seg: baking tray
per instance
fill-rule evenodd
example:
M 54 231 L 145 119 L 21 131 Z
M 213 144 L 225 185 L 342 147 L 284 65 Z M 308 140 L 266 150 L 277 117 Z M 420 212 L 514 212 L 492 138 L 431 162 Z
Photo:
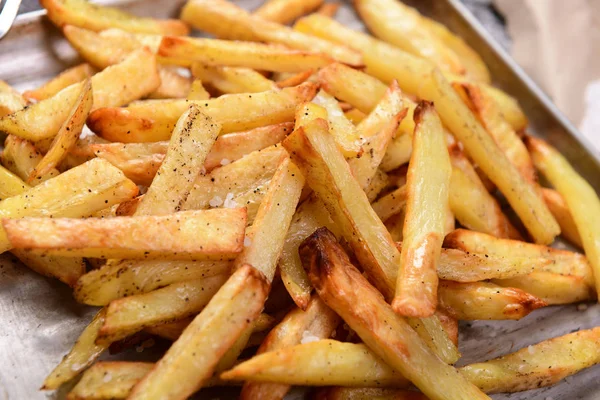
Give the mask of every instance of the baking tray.
M 69 349 L 96 310 L 76 303 L 69 289 L 57 281 L 39 276 L 16 262 L 10 255 L 0 255 L 0 400 L 63 399 L 66 389 L 54 393 L 37 391 L 43 380 Z M 480 53 L 490 69 L 497 85 L 518 98 L 530 121 L 530 133 L 543 137 L 559 149 L 596 190 L 600 189 L 600 156 L 542 92 L 487 33 L 459 0 L 416 0 L 406 2 L 418 8 L 425 14 L 438 20 L 463 37 Z M 461 365 L 493 358 L 552 337 L 600 325 L 600 305 L 590 303 L 585 310 L 576 306 L 549 307 L 535 311 L 521 321 L 482 321 L 461 323 L 460 335 Z M 53 26 L 44 17 L 43 10 L 19 16 L 12 30 L 0 43 L 0 78 L 21 90 L 32 88 L 79 61 L 76 54 Z M 600 400 L 600 365 L 588 369 L 552 387 L 509 395 L 501 394 L 491 396 L 496 400 L 520 399 L 543 400 L 569 399 Z M 114 5 L 139 15 L 165 18 L 176 16 L 184 0 L 106 0 L 101 3 Z M 347 1 L 336 18 L 354 29 L 364 29 Z M 102 358 L 119 358 L 141 360 L 155 360 L 159 353 L 150 348 L 141 353 L 132 350 L 115 356 L 106 355 Z M 262 0 L 237 0 L 238 5 L 253 10 Z M 214 393 L 201 398 L 231 398 L 230 394 Z

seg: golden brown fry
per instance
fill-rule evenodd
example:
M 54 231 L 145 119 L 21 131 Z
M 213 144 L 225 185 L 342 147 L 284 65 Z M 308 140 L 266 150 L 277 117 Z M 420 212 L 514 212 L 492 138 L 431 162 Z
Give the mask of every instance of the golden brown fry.
M 542 188 L 542 194 L 547 205 L 561 227 L 561 235 L 573 244 L 581 248 L 583 247 L 580 235 L 574 220 L 563 197 L 556 191 L 551 189 Z
M 317 9 L 323 5 L 324 0 L 269 0 L 256 10 L 252 14 L 266 20 L 276 22 L 284 25 L 292 22 L 296 19 Z
M 189 34 L 189 29 L 182 21 L 176 20 L 160 20 L 149 18 L 141 18 L 114 8 L 93 5 L 83 0 L 42 0 L 41 4 L 46 10 L 49 18 L 53 23 L 59 27 L 66 25 L 71 25 L 78 26 L 97 31 L 99 31 L 110 28 L 117 28 L 132 32 L 165 34 L 184 35 Z
M 91 365 L 95 360 L 109 345 L 99 345 L 95 343 L 99 330 L 104 322 L 105 314 L 105 309 L 101 309 L 96 315 L 87 327 L 83 331 L 70 351 L 46 378 L 41 389 L 44 390 L 51 390 L 58 389 L 62 384 L 67 382 Z
M 43 218 L 3 219 L 2 224 L 12 247 L 31 250 L 36 254 L 44 254 L 75 257 L 110 258 L 196 260 L 221 260 L 232 259 L 242 250 L 247 211 L 243 208 L 231 209 L 192 211 L 182 212 L 175 215 L 77 219 L 67 218 Z
M 93 68 L 88 64 L 84 63 L 67 69 L 55 77 L 36 89 L 23 92 L 23 97 L 29 101 L 40 101 L 51 97 L 58 93 L 58 92 L 72 84 L 80 82 L 92 76 L 95 72 Z
M 14 135 L 9 135 L 5 141 L 4 145 L 4 149 L 0 158 L 3 165 L 21 179 L 27 181 L 38 164 L 43 160 L 43 156 L 37 148 L 30 142 Z M 56 177 L 60 172 L 55 168 L 51 168 L 46 172 L 37 177 L 34 181 L 28 183 L 34 186 L 46 181 L 51 178 Z
M 70 112 L 67 118 L 54 138 L 50 147 L 44 156 L 30 173 L 28 179 L 28 183 L 39 182 L 52 173 L 57 165 L 66 157 L 68 153 L 75 145 L 85 124 L 85 121 L 92 107 L 93 95 L 91 83 L 91 79 L 86 79 L 81 89 L 81 91 Z
M 359 66 L 363 63 L 360 54 L 341 45 L 337 45 L 315 37 L 297 32 L 290 28 L 252 15 L 230 2 L 223 0 L 196 0 L 186 3 L 181 13 L 181 19 L 196 28 L 226 39 L 247 40 L 278 43 L 294 49 L 322 52 L 339 61 L 354 66 Z
M 9 85 L 5 81 L 0 80 L 0 118 L 18 111 L 24 108 L 27 104 L 26 99 Z
M 308 340 L 328 339 L 340 321 L 339 317 L 323 303 L 321 299 L 315 296 L 310 301 L 305 311 L 297 308 L 293 310 L 274 328 L 268 334 L 257 351 L 257 355 L 271 352 L 290 347 Z M 283 399 L 291 387 L 287 385 L 248 382 L 243 385 L 240 399 L 274 399 Z
M 325 229 L 320 229 L 303 243 L 300 252 L 303 263 L 309 271 L 309 276 L 317 292 L 324 302 L 340 315 L 359 336 L 371 350 L 408 379 L 433 400 L 464 399 L 484 399 L 489 398 L 467 381 L 455 370 L 439 359 L 402 318 L 397 315 L 381 296 L 349 261 L 348 257 L 337 243 L 335 237 Z
M 317 89 L 317 85 L 313 83 L 306 83 L 296 87 L 250 95 L 246 94 L 232 94 L 209 100 L 201 101 L 196 101 L 201 107 L 203 112 L 222 125 L 222 133 L 236 132 L 254 128 L 293 120 L 296 106 L 313 98 Z M 87 122 L 90 129 L 102 137 L 111 141 L 128 143 L 135 142 L 151 142 L 169 139 L 174 126 L 177 120 L 189 106 L 189 102 L 185 100 L 155 100 L 122 108 L 105 108 L 92 112 Z
M 398 314 L 414 317 L 427 317 L 432 316 L 437 306 L 437 290 L 438 280 L 436 266 L 439 262 L 440 253 L 445 232 L 446 215 L 448 211 L 448 196 L 451 173 L 451 165 L 440 120 L 431 103 L 422 102 L 417 107 L 414 116 L 416 126 L 413 138 L 413 151 L 408 170 L 406 188 L 406 211 L 403 232 L 403 243 L 395 295 L 392 306 Z
M 314 69 L 322 67 L 331 63 L 333 59 L 321 53 L 293 50 L 260 43 L 221 40 L 215 39 L 171 36 L 164 36 L 157 54 L 172 63 L 180 65 L 189 65 L 191 61 L 210 66 L 224 66 L 239 67 L 281 72 L 299 72 L 309 69 Z
M 224 93 L 254 93 L 272 90 L 276 90 L 278 86 L 274 82 L 258 72 L 248 68 L 224 67 L 212 67 L 196 63 L 192 67 L 192 72 L 193 76 L 212 86 L 216 89 Z M 298 83 L 300 85 L 303 81 Z
M 210 377 L 219 360 L 260 313 L 267 295 L 269 285 L 263 275 L 251 266 L 245 265 L 237 270 L 213 298 L 202 312 L 194 320 L 155 366 L 134 388 L 129 397 L 130 400 L 143 399 L 184 399 L 199 389 Z

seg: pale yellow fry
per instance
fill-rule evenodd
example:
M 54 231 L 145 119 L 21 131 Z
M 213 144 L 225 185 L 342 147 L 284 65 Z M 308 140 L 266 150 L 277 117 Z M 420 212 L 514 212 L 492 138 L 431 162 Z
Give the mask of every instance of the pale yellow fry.
M 14 249 L 10 252 L 24 264 L 39 274 L 55 278 L 68 285 L 74 287 L 78 280 L 86 271 L 86 266 L 83 258 L 65 257 L 59 257 L 36 255 L 26 251 Z
M 590 184 L 584 180 L 558 151 L 547 143 L 540 139 L 529 137 L 527 141 L 527 145 L 536 167 L 550 182 L 563 197 L 570 211 L 582 241 L 584 251 L 594 272 L 597 293 L 600 293 L 600 201 L 597 194 Z
M 268 284 L 265 277 L 252 267 L 247 265 L 238 269 L 212 299 L 206 307 L 192 322 L 156 365 L 134 388 L 129 396 L 129 400 L 150 399 L 158 400 L 168 398 L 172 400 L 185 399 L 204 385 L 211 375 L 219 360 L 260 313 L 268 292 Z
M 542 194 L 547 205 L 561 227 L 561 235 L 573 244 L 581 248 L 583 247 L 580 235 L 574 220 L 564 199 L 557 191 L 550 189 L 542 188 Z
M 56 25 L 60 27 L 68 24 L 87 28 L 92 30 L 99 31 L 110 28 L 117 28 L 132 32 L 184 35 L 189 34 L 189 29 L 182 21 L 176 20 L 162 20 L 138 17 L 120 10 L 116 8 L 93 5 L 84 0 L 42 0 L 41 5 L 46 9 L 49 19 Z
M 293 164 L 289 158 L 283 158 L 268 186 L 267 192 L 260 205 L 255 219 L 251 229 L 251 235 L 245 240 L 251 243 L 246 244 L 240 255 L 235 259 L 235 266 L 240 267 L 245 264 L 254 265 L 266 278 L 270 283 L 275 275 L 276 266 L 282 250 L 287 232 L 296 209 L 305 180 L 303 175 L 297 167 Z M 275 231 L 273 226 L 279 226 Z
M 440 120 L 432 104 L 423 102 L 418 105 L 414 115 L 416 125 L 413 137 L 413 151 L 408 170 L 406 188 L 406 211 L 403 232 L 403 243 L 395 295 L 392 306 L 398 314 L 414 317 L 427 317 L 432 316 L 437 306 L 437 290 L 438 280 L 436 267 L 438 263 L 445 231 L 446 215 L 448 211 L 448 197 L 451 174 L 451 165 Z
M 370 180 L 369 185 L 365 191 L 367 195 L 368 200 L 372 202 L 387 188 L 390 186 L 390 179 L 386 173 L 379 169 L 377 169 L 375 174 Z
M 211 85 L 215 88 L 224 93 L 250 93 L 274 90 L 278 88 L 274 82 L 258 72 L 249 68 L 225 67 L 212 67 L 196 63 L 192 67 L 192 75 L 200 79 L 204 82 Z
M 4 81 L 0 80 L 0 117 L 6 116 L 22 109 L 28 104 L 25 98 Z
M 158 70 L 161 84 L 157 89 L 148 96 L 148 98 L 153 99 L 186 98 L 191 88 L 191 82 L 190 78 L 180 74 L 177 66 L 162 66 L 158 65 Z
M 188 211 L 173 215 L 78 219 L 70 218 L 39 218 L 3 219 L 2 224 L 12 247 L 31 250 L 36 254 L 43 254 L 73 257 L 148 259 L 201 260 L 225 260 L 234 258 L 243 248 L 243 236 L 246 223 L 246 210 L 242 208 L 231 209 Z
M 186 98 L 189 100 L 206 100 L 211 98 L 210 94 L 206 90 L 203 85 L 202 80 L 197 78 L 192 82 L 189 93 L 188 93 Z
M 372 207 L 382 221 L 385 221 L 394 216 L 404 211 L 406 207 L 408 187 L 404 185 L 399 188 L 383 196 L 376 201 L 372 203 Z
M 108 344 L 103 345 L 99 345 L 95 343 L 99 330 L 104 322 L 105 314 L 105 309 L 101 309 L 81 334 L 71 350 L 46 378 L 41 389 L 44 390 L 52 390 L 57 389 L 63 384 L 67 382 L 91 365 L 108 346 Z
M 17 195 L 31 188 L 29 185 L 16 175 L 4 167 L 0 165 L 0 200 L 13 196 Z
M 283 24 L 287 24 L 292 22 L 296 19 L 317 9 L 322 6 L 325 0 L 268 0 L 263 5 L 253 12 L 253 15 L 257 16 L 263 19 Z
M 247 40 L 278 43 L 294 49 L 322 52 L 339 61 L 354 66 L 359 66 L 363 63 L 360 54 L 341 45 L 337 45 L 312 36 L 303 34 L 283 25 L 254 16 L 230 2 L 223 0 L 195 0 L 186 3 L 181 13 L 181 19 L 195 28 L 205 31 L 226 39 Z
M 316 69 L 331 63 L 333 59 L 321 53 L 286 49 L 281 47 L 258 43 L 201 38 L 195 38 L 175 36 L 164 36 L 162 40 L 157 54 L 172 63 L 186 66 L 191 62 L 197 62 L 211 66 L 222 66 L 241 67 L 280 72 L 299 72 L 309 69 Z
M 66 157 L 68 153 L 75 145 L 85 124 L 85 121 L 92 107 L 93 95 L 91 83 L 91 79 L 86 79 L 81 89 L 80 94 L 73 105 L 69 115 L 54 138 L 50 147 L 42 159 L 31 172 L 28 178 L 28 183 L 36 182 L 42 179 L 46 176 Z
M 53 96 L 63 89 L 75 83 L 81 82 L 90 77 L 96 72 L 89 64 L 84 63 L 67 69 L 41 86 L 35 89 L 23 92 L 23 97 L 30 101 L 40 101 L 49 98 Z
M 24 181 L 27 181 L 29 177 L 39 163 L 43 160 L 43 156 L 37 148 L 30 142 L 14 135 L 10 135 L 5 139 L 4 148 L 2 153 L 0 159 L 5 167 Z M 60 173 L 56 168 L 52 168 L 29 184 L 35 186 L 56 176 Z

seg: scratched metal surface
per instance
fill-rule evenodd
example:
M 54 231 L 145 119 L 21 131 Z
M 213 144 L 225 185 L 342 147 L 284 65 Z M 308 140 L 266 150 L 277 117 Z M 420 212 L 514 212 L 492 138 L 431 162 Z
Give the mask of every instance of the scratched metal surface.
M 89 321 L 95 309 L 77 304 L 66 287 L 59 282 L 41 277 L 15 262 L 9 255 L 0 255 L 0 399 L 20 400 L 31 399 L 64 399 L 65 389 L 52 394 L 37 391 L 45 377 L 70 348 L 83 328 Z M 562 116 L 532 82 L 502 54 L 502 47 L 489 38 L 475 20 L 464 13 L 463 5 L 457 0 L 421 0 L 416 3 L 422 11 L 445 23 L 468 40 L 483 56 L 490 67 L 497 83 L 520 100 L 531 121 L 531 132 L 544 137 L 560 149 L 597 190 L 600 188 L 599 157 Z M 463 355 L 460 364 L 490 359 L 543 340 L 578 330 L 600 325 L 600 306 L 591 303 L 586 310 L 578 311 L 576 306 L 552 307 L 536 311 L 520 321 L 481 321 L 461 324 L 460 349 Z M 23 15 L 8 36 L 0 42 L 0 78 L 21 89 L 33 87 L 78 61 L 76 54 L 61 37 L 58 31 L 44 19 L 40 11 Z M 491 396 L 496 400 L 529 399 L 533 400 L 562 399 L 600 400 L 600 366 L 585 370 L 553 387 L 508 395 L 503 394 Z M 107 3 L 115 4 L 139 15 L 162 17 L 175 16 L 184 0 L 111 0 Z M 364 29 L 349 6 L 345 5 L 337 19 L 357 29 Z M 133 360 L 154 360 L 159 356 L 157 351 L 147 350 L 142 353 L 131 351 L 117 356 Z M 262 0 L 238 0 L 237 3 L 251 9 L 260 4 Z M 202 398 L 231 398 L 231 393 L 213 392 Z

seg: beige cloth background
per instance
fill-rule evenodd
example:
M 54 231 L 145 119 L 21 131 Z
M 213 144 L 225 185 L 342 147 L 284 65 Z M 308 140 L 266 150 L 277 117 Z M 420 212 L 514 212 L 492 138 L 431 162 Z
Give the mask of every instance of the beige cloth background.
M 600 150 L 600 0 L 494 0 L 496 7 L 506 17 L 508 31 L 513 43 L 511 51 L 514 58 L 526 71 L 552 98 L 557 105 Z

